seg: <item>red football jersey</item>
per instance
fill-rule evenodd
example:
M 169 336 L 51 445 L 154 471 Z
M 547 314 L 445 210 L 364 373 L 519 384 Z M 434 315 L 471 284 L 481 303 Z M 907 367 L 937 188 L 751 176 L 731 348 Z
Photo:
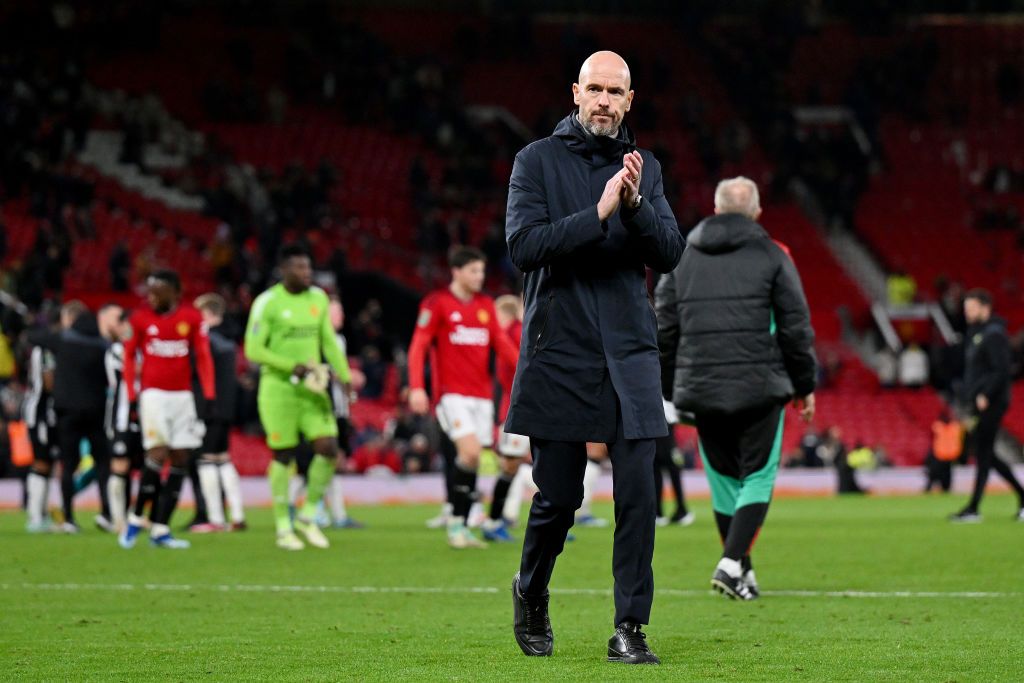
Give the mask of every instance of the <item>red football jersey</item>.
M 159 314 L 149 308 L 139 309 L 131 317 L 132 337 L 125 342 L 124 380 L 128 389 L 130 402 L 135 400 L 136 356 L 140 350 L 142 355 L 141 390 L 152 388 L 170 391 L 192 391 L 192 366 L 190 357 L 194 352 L 196 369 L 204 396 L 211 401 L 215 396 L 214 373 L 207 328 L 198 310 L 189 306 L 180 306 L 165 314 Z
M 424 369 L 426 351 L 433 345 L 435 350 L 431 357 L 433 386 L 435 397 L 453 394 L 489 399 L 493 398 L 493 378 L 489 370 L 489 356 L 492 346 L 502 360 L 515 364 L 519 353 L 497 324 L 494 303 L 489 296 L 477 294 L 467 301 L 461 300 L 446 288 L 430 294 L 422 302 L 416 328 L 409 351 L 409 384 L 412 389 L 425 388 Z
M 502 396 L 498 414 L 499 422 L 503 424 L 510 406 L 511 392 L 517 365 L 513 363 L 509 363 L 499 357 L 496 365 L 497 377 L 502 389 Z M 523 326 L 520 320 L 513 320 L 509 327 L 503 331 L 519 353 Z

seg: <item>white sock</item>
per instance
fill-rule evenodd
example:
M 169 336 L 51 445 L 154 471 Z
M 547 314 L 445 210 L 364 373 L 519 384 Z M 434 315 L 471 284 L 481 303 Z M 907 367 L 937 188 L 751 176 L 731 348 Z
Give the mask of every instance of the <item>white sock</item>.
M 107 487 L 108 491 L 109 505 L 111 512 L 111 521 L 116 529 L 120 530 L 125 526 L 126 518 L 126 489 L 127 479 L 123 476 L 115 474 L 111 474 L 108 479 Z
M 722 570 L 732 578 L 739 578 L 742 574 L 742 566 L 740 561 L 727 558 L 722 558 L 716 568 Z
M 601 473 L 601 465 L 589 459 L 588 458 L 583 479 L 583 500 L 581 506 L 577 512 L 577 517 L 591 515 L 592 505 L 595 487 L 598 479 Z
M 45 517 L 45 513 L 48 495 L 48 488 L 49 478 L 42 475 L 34 471 L 30 471 L 27 476 L 26 482 L 27 492 L 27 510 L 28 522 L 33 525 L 40 525 Z
M 220 526 L 224 525 L 224 512 L 222 500 L 220 480 L 217 465 L 213 463 L 200 462 L 197 469 L 202 493 L 207 509 L 207 515 L 210 523 Z
M 170 529 L 167 525 L 163 524 L 154 523 L 150 529 L 150 538 L 159 538 L 166 535 L 170 533 Z
M 348 516 L 343 494 L 342 478 L 340 474 L 335 474 L 328 487 L 327 494 L 328 502 L 330 507 L 332 520 L 336 523 L 346 521 Z
M 521 464 L 518 469 L 511 483 L 507 498 L 502 512 L 504 518 L 512 522 L 517 522 L 519 518 L 523 501 L 527 490 L 535 487 L 532 474 L 533 470 L 532 465 L 528 464 Z
M 306 484 L 304 478 L 297 476 L 291 479 L 289 485 L 289 504 L 295 507 L 298 507 L 298 501 L 304 492 Z
M 480 525 L 475 522 L 481 522 L 485 517 L 483 505 L 479 502 L 474 502 L 471 507 L 469 514 L 466 521 L 468 526 L 472 527 Z
M 232 462 L 228 461 L 220 464 L 218 468 L 220 474 L 221 482 L 230 512 L 232 522 L 236 523 L 240 523 L 245 520 L 245 516 L 239 475 L 235 467 Z

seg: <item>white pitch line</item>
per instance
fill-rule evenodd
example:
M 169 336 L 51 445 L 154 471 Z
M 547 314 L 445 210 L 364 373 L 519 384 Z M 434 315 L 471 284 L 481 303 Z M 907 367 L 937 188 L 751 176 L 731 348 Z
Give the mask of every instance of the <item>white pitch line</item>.
M 485 587 L 377 586 L 222 584 L 163 584 L 151 583 L 137 584 L 121 583 L 107 584 L 85 583 L 0 583 L 0 590 L 105 591 L 123 591 L 187 592 L 194 591 L 268 593 L 406 594 L 494 595 L 508 592 L 507 588 Z M 865 591 L 855 590 L 833 591 L 809 590 L 765 590 L 761 595 L 781 597 L 856 598 L 926 598 L 987 599 L 1020 597 L 1023 593 L 1014 592 L 950 591 Z M 710 590 L 689 590 L 665 588 L 656 590 L 657 595 L 667 597 L 697 597 L 711 594 Z M 612 596 L 611 589 L 567 589 L 551 588 L 552 594 L 599 596 Z

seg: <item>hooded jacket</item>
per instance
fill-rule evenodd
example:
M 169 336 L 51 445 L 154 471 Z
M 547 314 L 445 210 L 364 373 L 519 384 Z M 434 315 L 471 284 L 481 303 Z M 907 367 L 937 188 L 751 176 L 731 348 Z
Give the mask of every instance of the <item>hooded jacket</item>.
M 643 200 L 637 210 L 622 207 L 606 221 L 599 220 L 596 206 L 609 179 L 623 167 L 623 155 L 637 148 L 631 132 L 622 124 L 617 138 L 593 136 L 583 128 L 574 112 L 558 124 L 553 135 L 533 143 L 517 153 L 510 181 L 506 222 L 506 237 L 512 262 L 525 273 L 523 336 L 505 431 L 548 440 L 609 442 L 616 438 L 617 411 L 621 411 L 625 439 L 653 438 L 667 434 L 659 387 L 659 365 L 654 312 L 647 293 L 645 265 L 659 272 L 669 272 L 679 260 L 684 243 L 664 194 L 660 164 L 648 150 L 640 150 L 644 162 L 640 190 Z
M 813 347 L 814 337 L 805 296 L 794 263 L 759 224 L 740 214 L 722 214 L 705 219 L 688 235 L 687 248 L 677 268 L 658 283 L 655 296 L 658 319 L 663 392 L 679 409 L 696 413 L 729 413 L 786 401 L 794 395 L 805 396 L 815 389 L 817 363 Z
M 965 339 L 965 361 L 964 384 L 967 402 L 973 409 L 978 395 L 984 395 L 992 406 L 1002 409 L 1009 405 L 1011 393 L 1011 371 L 1012 353 L 1006 329 L 1006 322 L 1001 318 L 993 316 L 983 323 L 971 326 L 967 331 Z

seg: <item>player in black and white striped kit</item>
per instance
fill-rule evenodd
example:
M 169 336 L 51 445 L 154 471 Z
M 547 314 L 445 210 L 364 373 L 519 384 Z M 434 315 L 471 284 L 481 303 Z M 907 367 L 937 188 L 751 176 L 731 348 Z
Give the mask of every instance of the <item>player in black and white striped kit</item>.
M 46 510 L 49 497 L 49 484 L 54 462 L 60 461 L 57 434 L 57 419 L 52 392 L 54 379 L 55 359 L 51 352 L 37 346 L 31 349 L 28 364 L 27 391 L 22 407 L 23 419 L 28 429 L 33 451 L 33 463 L 26 479 L 27 497 L 27 532 L 34 533 L 50 531 L 53 526 Z
M 132 469 L 141 470 L 144 456 L 138 415 L 133 411 L 127 396 L 127 388 L 123 380 L 124 354 L 124 339 L 132 332 L 125 313 L 118 327 L 118 339 L 108 350 L 105 357 L 105 365 L 108 382 L 108 395 L 105 416 L 105 429 L 111 444 L 111 470 L 107 485 L 111 514 L 111 521 L 118 534 L 124 529 L 130 497 L 130 476 Z
M 351 403 L 355 400 L 355 395 L 350 384 L 343 384 L 335 378 L 331 384 L 331 397 L 338 428 L 338 440 L 339 448 L 336 466 L 336 473 L 328 488 L 325 499 L 330 508 L 333 527 L 355 529 L 362 528 L 363 524 L 349 517 L 344 499 L 341 474 L 344 470 L 345 460 L 351 455 L 350 426 Z M 329 314 L 342 354 L 347 355 L 347 342 L 341 331 L 344 324 L 344 308 L 338 295 L 331 295 L 329 305 Z
M 333 377 L 330 387 L 330 396 L 338 429 L 338 451 L 335 467 L 336 472 L 328 486 L 317 515 L 317 524 L 322 527 L 330 526 L 342 529 L 364 529 L 364 524 L 350 517 L 345 503 L 342 480 L 346 459 L 351 455 L 350 440 L 351 431 L 350 420 L 351 404 L 356 397 L 351 385 L 341 383 Z M 292 480 L 289 493 L 290 504 L 293 508 L 305 489 L 307 472 L 313 456 L 312 450 L 307 446 L 302 448 L 296 459 L 296 472 L 298 476 Z M 338 294 L 332 294 L 329 298 L 329 317 L 343 356 L 347 357 L 347 342 L 341 331 L 344 324 L 344 309 Z M 329 506 L 329 514 L 324 506 Z

